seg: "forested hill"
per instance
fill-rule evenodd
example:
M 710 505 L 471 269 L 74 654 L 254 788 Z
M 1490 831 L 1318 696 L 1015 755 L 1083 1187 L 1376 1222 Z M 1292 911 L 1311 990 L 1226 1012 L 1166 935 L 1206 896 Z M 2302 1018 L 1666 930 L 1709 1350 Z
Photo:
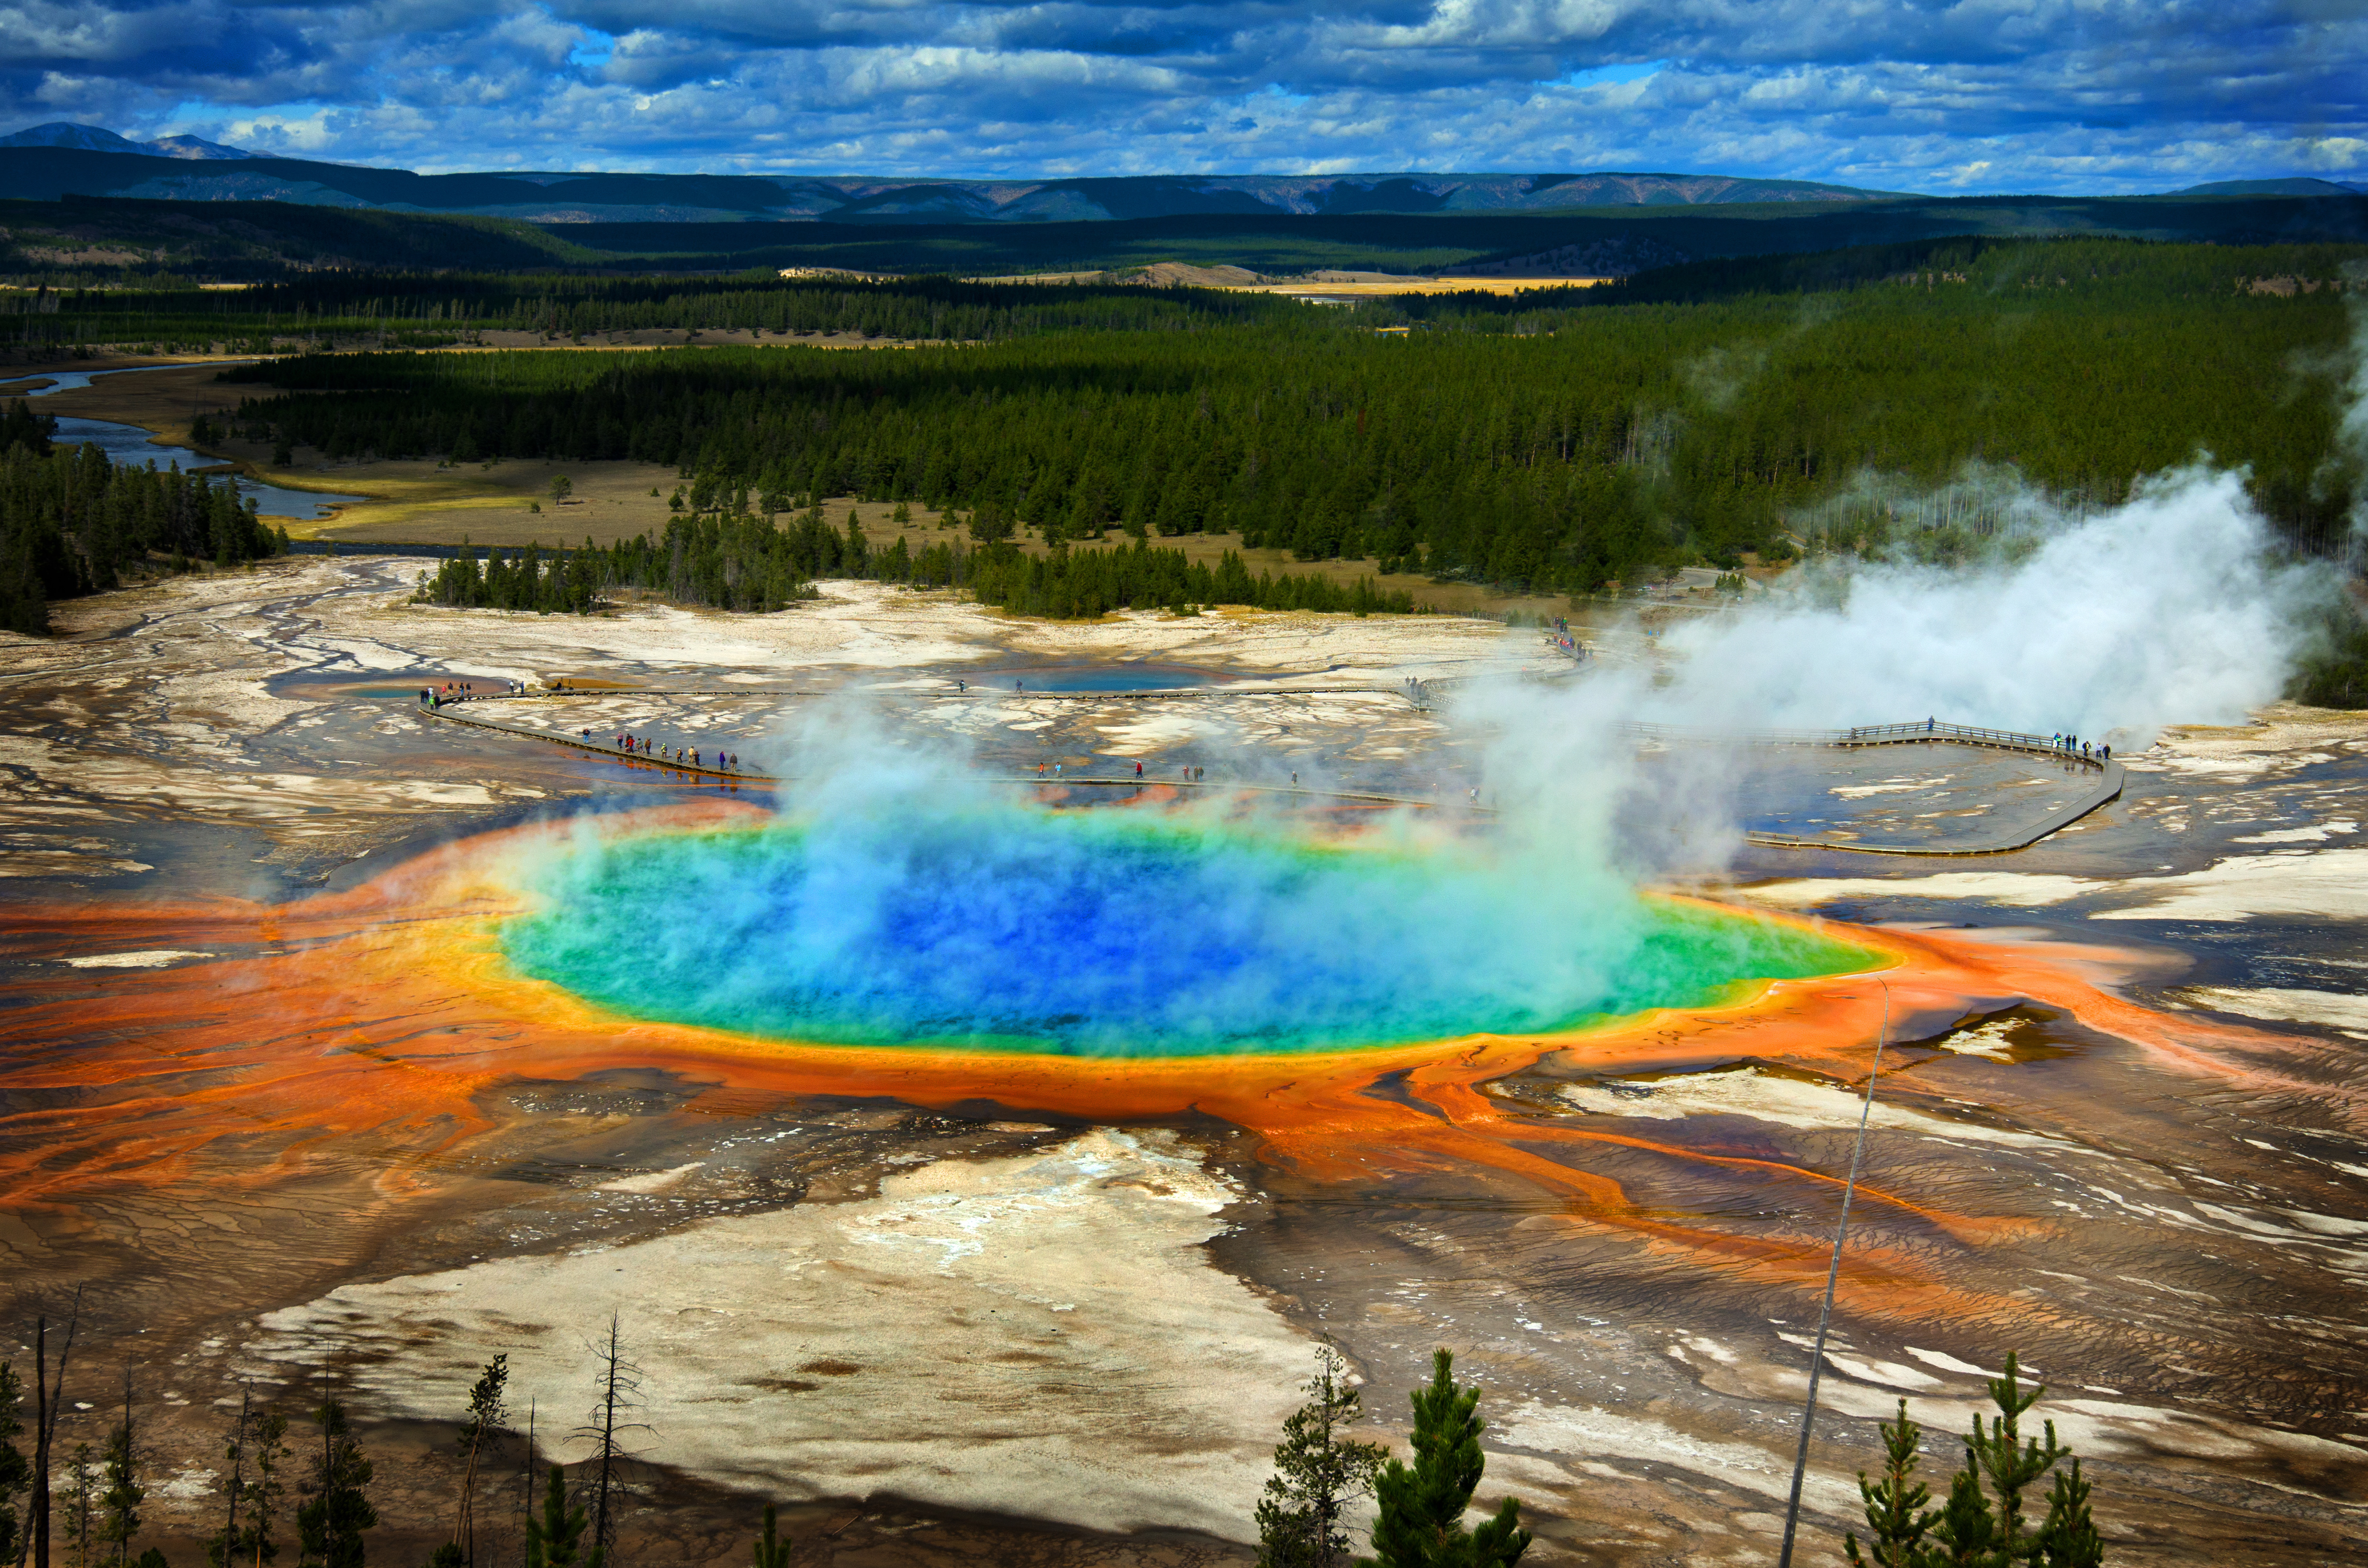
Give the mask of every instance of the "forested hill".
M 405 170 L 212 150 L 222 156 L 192 162 L 160 145 L 132 143 L 104 131 L 78 138 L 69 135 L 60 142 L 0 140 L 0 197 L 50 201 L 69 195 L 255 202 L 472 214 L 549 222 L 828 218 L 846 223 L 1089 222 L 1188 214 L 1420 213 L 1482 210 L 1550 210 L 1607 206 L 1850 201 L 1888 194 L 1817 182 L 1671 173 L 1347 173 L 1297 176 L 1131 176 L 982 180 L 903 176 L 828 176 L 575 171 L 495 171 L 423 175 Z
M 1165 261 L 1235 265 L 1275 275 L 1333 267 L 1427 272 L 1476 269 L 1527 276 L 1621 275 L 1678 262 L 1804 253 L 1969 235 L 2113 234 L 2160 241 L 2250 244 L 2368 241 L 2368 195 L 1939 199 L 1577 207 L 1563 210 L 1280 210 L 1247 202 L 1244 211 L 1190 210 L 1090 221 L 947 222 L 758 221 L 555 222 L 306 206 L 291 202 L 86 199 L 0 203 L 0 278 L 23 285 L 70 286 L 254 282 L 334 270 L 378 274 L 425 269 L 689 273 L 803 267 L 979 276 L 1124 268 Z
M 228 374 L 299 390 L 249 406 L 242 419 L 325 452 L 640 459 L 681 470 L 695 510 L 784 511 L 826 494 L 911 499 L 972 510 L 985 538 L 1017 526 L 1061 538 L 1238 530 L 1244 541 L 1535 588 L 1583 591 L 1674 563 L 1786 551 L 1789 535 L 1879 546 L 1890 533 L 1934 553 L 1964 549 L 2000 517 L 2014 475 L 2077 505 L 2119 501 L 2135 478 L 2197 459 L 2248 467 L 2255 496 L 2298 546 L 2327 551 L 2341 539 L 2359 473 L 2335 440 L 2346 305 L 2331 269 L 2360 252 L 2158 246 L 2080 240 L 2012 248 L 1825 291 L 1593 307 L 1559 299 L 1405 302 L 1431 330 L 1379 336 L 1345 312 L 1196 322 L 1186 331 L 1048 333 L 976 347 L 860 356 L 793 349 L 313 356 Z M 1919 509 L 1936 485 L 1954 498 L 1938 513 Z
M 2356 241 L 2278 244 L 2163 244 L 2099 236 L 1945 236 L 1815 253 L 1733 256 L 1663 267 L 1564 296 L 1564 303 L 1600 306 L 1642 303 L 1691 303 L 1758 295 L 1812 295 L 1871 285 L 1907 282 L 1929 288 L 1967 288 L 1990 299 L 2027 297 L 2035 290 L 2078 289 L 2093 304 L 2108 295 L 2116 306 L 2139 308 L 2259 286 L 2282 277 L 2311 289 L 2348 287 L 2343 267 L 2368 254 L 2368 233 Z M 1469 310 L 1519 312 L 1535 307 L 1546 297 L 1535 290 L 1515 297 L 1487 298 L 1477 293 L 1404 301 L 1406 311 L 1436 316 Z
M 326 272 L 239 290 L 90 289 L 0 300 L 0 345 L 18 345 L 29 356 L 83 344 L 220 346 L 223 351 L 268 354 L 280 346 L 432 347 L 471 342 L 489 331 L 526 331 L 580 341 L 586 335 L 645 329 L 749 330 L 769 335 L 827 334 L 904 340 L 985 341 L 1051 332 L 1173 330 L 1301 315 L 1305 311 L 1293 301 L 1262 294 L 1088 284 L 984 284 L 939 277 L 894 281 L 755 276 L 726 278 L 592 278 L 571 275 Z

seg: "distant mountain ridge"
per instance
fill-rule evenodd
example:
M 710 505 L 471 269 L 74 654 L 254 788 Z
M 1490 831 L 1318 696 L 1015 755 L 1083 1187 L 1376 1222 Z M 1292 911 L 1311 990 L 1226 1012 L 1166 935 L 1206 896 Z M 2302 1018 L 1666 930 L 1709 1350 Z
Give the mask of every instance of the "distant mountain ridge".
M 2213 182 L 2182 188 L 2167 194 L 2178 196 L 2329 196 L 2368 193 L 2368 184 L 2337 182 L 2309 176 L 2280 178 Z
M 67 122 L 52 122 L 23 130 L 0 139 L 0 148 L 45 147 L 199 161 L 245 160 L 258 156 L 251 153 L 185 135 L 138 143 L 106 129 Z
M 1189 215 L 1312 215 L 1564 211 L 1587 208 L 1862 201 L 1899 195 L 1820 183 L 1672 173 L 1387 173 L 1322 176 L 1162 176 L 988 180 L 850 176 L 681 175 L 554 171 L 502 171 L 437 176 L 273 157 L 183 137 L 137 143 L 101 128 L 58 123 L 0 137 L 0 198 L 56 201 L 74 195 L 157 199 L 292 202 L 308 205 L 510 218 L 539 223 L 822 221 L 872 223 L 1073 222 Z

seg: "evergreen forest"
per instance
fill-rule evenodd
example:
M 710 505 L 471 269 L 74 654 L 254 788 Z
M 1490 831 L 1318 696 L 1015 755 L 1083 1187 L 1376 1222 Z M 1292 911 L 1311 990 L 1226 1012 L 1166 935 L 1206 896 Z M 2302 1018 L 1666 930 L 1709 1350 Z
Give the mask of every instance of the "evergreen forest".
M 203 561 L 223 568 L 286 551 L 287 536 L 260 523 L 250 504 L 242 505 L 233 483 L 167 469 L 116 467 L 95 445 L 68 449 L 52 441 L 55 422 L 37 415 L 19 399 L 0 418 L 0 628 L 33 636 L 49 631 L 49 603 L 115 587 L 128 575 L 153 566 L 182 572 Z
M 836 494 L 964 509 L 981 544 L 1030 531 L 1049 543 L 1224 532 L 1311 561 L 1343 560 L 1533 592 L 1596 593 L 1690 565 L 1834 549 L 1948 557 L 1980 549 L 2032 493 L 2075 510 L 2119 503 L 2140 477 L 2203 460 L 2246 469 L 2252 496 L 2296 551 L 2340 550 L 2360 487 L 2360 460 L 2338 440 L 2347 341 L 2345 267 L 2360 247 L 2206 247 L 2084 239 L 1922 249 L 1918 269 L 1889 271 L 1897 253 L 1804 261 L 1793 278 L 1736 264 L 1730 290 L 1702 299 L 1653 299 L 1653 274 L 1621 289 L 1400 299 L 1354 311 L 1220 308 L 1247 297 L 1173 290 L 1137 296 L 1175 312 L 1141 330 L 1082 324 L 954 346 L 860 355 L 767 346 L 649 352 L 322 353 L 226 370 L 224 379 L 282 389 L 245 402 L 239 425 L 338 458 L 366 454 L 643 460 L 677 470 L 698 514 L 775 516 Z
M 485 331 L 529 332 L 573 342 L 591 334 L 652 329 L 745 330 L 778 336 L 821 334 L 916 341 L 980 342 L 1053 332 L 1180 330 L 1201 324 L 1281 319 L 1304 311 L 1290 300 L 1262 294 L 1141 288 L 1121 283 L 985 283 L 939 277 L 883 281 L 848 277 L 783 278 L 770 273 L 689 279 L 670 276 L 589 277 L 554 273 L 494 274 L 323 272 L 235 290 L 202 291 L 194 288 L 40 289 L 0 296 L 0 344 L 33 353 L 98 342 L 158 351 L 184 348 L 263 355 L 283 348 L 437 347 L 472 342 Z
M 937 543 L 915 552 L 901 536 L 886 549 L 873 547 L 852 515 L 842 531 L 827 524 L 817 507 L 784 527 L 746 516 L 706 514 L 673 519 L 658 540 L 641 536 L 604 548 L 588 540 L 580 550 L 546 551 L 537 545 L 480 556 L 467 546 L 422 582 L 420 602 L 548 613 L 589 613 L 623 590 L 727 610 L 768 612 L 814 595 L 810 581 L 818 577 L 869 579 L 923 588 L 957 588 L 1010 612 L 1060 619 L 1090 618 L 1116 609 L 1226 605 L 1347 613 L 1417 613 L 1411 595 L 1382 592 L 1366 577 L 1347 588 L 1312 574 L 1250 574 L 1237 552 L 1224 551 L 1216 569 L 1139 540 L 1132 549 L 1024 553 L 1004 540 L 968 549 L 958 543 Z

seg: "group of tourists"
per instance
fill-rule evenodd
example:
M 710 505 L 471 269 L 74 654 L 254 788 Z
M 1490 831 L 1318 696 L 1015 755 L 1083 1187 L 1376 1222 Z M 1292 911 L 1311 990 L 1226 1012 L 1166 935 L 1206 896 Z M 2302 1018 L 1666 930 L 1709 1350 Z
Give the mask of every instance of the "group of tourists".
M 1588 656 L 1589 650 L 1587 645 L 1577 640 L 1566 617 L 1555 617 L 1547 631 L 1547 641 L 1577 660 L 1583 661 Z
M 419 699 L 422 706 L 433 708 L 475 699 L 480 696 L 470 681 L 445 682 L 439 687 L 420 688 Z M 512 697 L 526 696 L 527 688 L 525 683 L 511 680 L 504 682 L 504 694 Z
M 1047 781 L 1048 776 L 1053 781 L 1064 778 L 1064 764 L 1060 762 L 1040 762 L 1038 766 L 1038 775 L 1040 781 Z M 1138 759 L 1133 766 L 1133 775 L 1138 780 L 1144 777 L 1144 764 Z M 1186 769 L 1188 778 L 1191 770 Z
M 685 767 L 740 772 L 741 759 L 736 753 L 717 753 L 711 761 L 700 749 L 654 742 L 647 738 L 619 730 L 609 743 L 616 751 L 633 756 L 664 760 Z M 481 699 L 472 682 L 452 681 L 419 689 L 419 704 L 429 709 Z M 528 688 L 523 682 L 505 681 L 506 695 L 525 696 Z M 598 745 L 592 729 L 579 730 L 579 741 L 587 747 Z M 563 683 L 553 682 L 552 690 L 564 689 Z
M 2111 760 L 2111 745 L 2100 743 L 2094 745 L 2070 733 L 2058 733 L 2051 737 L 2051 745 L 2058 752 L 2100 764 Z
M 661 759 L 691 768 L 709 767 L 722 771 L 737 772 L 742 761 L 735 753 L 718 753 L 712 762 L 703 761 L 701 750 L 653 742 L 647 738 L 619 731 L 611 738 L 612 748 L 627 755 Z M 593 732 L 587 728 L 579 733 L 582 742 L 588 746 L 594 744 Z

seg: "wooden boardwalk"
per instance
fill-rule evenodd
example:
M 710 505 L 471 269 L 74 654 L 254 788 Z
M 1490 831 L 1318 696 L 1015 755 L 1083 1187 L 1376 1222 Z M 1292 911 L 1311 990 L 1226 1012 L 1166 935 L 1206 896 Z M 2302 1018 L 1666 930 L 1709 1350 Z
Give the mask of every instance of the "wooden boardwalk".
M 2001 854 L 2025 848 L 2055 833 L 2121 795 L 2124 775 L 2120 764 L 2065 752 L 2044 736 L 1929 722 L 1828 731 L 1712 733 L 1644 724 L 1623 726 L 1635 740 L 1659 744 L 1840 749 L 1922 744 L 1970 745 L 2060 760 L 2093 775 L 2088 789 L 2034 824 L 1982 840 L 1946 846 L 1750 832 L 1745 839 L 1755 846 L 1913 857 L 1954 858 Z M 421 716 L 444 722 L 548 744 L 627 766 L 736 785 L 772 786 L 795 782 L 795 778 L 729 769 L 626 750 L 609 741 L 508 722 L 473 710 L 491 703 L 622 696 L 820 696 L 799 688 L 712 687 L 708 688 L 610 688 L 513 697 L 488 697 L 415 709 Z M 1054 788 L 1199 790 L 1341 801 L 1495 816 L 1494 808 L 1453 798 L 1303 786 L 1142 776 L 975 776 L 978 782 Z M 1028 693 L 980 688 L 979 698 L 1095 698 L 1108 699 L 1206 695 L 1229 689 L 1168 688 L 1140 693 Z M 1408 697 L 1394 687 L 1319 687 L 1318 691 L 1365 691 Z M 1289 695 L 1311 687 L 1260 695 Z
M 695 766 L 688 762 L 620 748 L 612 742 L 584 738 L 581 733 L 564 733 L 464 711 L 482 703 L 519 699 L 477 698 L 465 702 L 417 708 L 419 715 L 464 727 L 541 742 L 629 766 L 731 783 L 771 786 L 797 782 L 794 778 L 725 768 L 703 762 Z M 973 775 L 975 782 L 1064 788 L 1201 790 L 1340 800 L 1378 804 L 1429 808 L 1444 805 L 1484 815 L 1494 815 L 1492 809 L 1438 798 L 1374 791 L 1255 783 L 1225 778 L 1199 780 L 1147 775 L 1143 777 L 1070 774 L 1059 777 L 1022 775 Z
M 1928 721 L 1863 726 L 1837 731 L 1705 732 L 1642 723 L 1624 726 L 1639 741 L 1667 745 L 1842 749 L 1933 744 L 1966 745 L 2051 759 L 2089 774 L 2087 789 L 2032 824 L 1970 843 L 1941 846 L 1910 843 L 1758 833 L 1747 834 L 1748 841 L 1759 846 L 1903 856 L 1948 858 L 1993 855 L 2022 849 L 2059 831 L 2120 796 L 2124 781 L 2120 763 L 2064 749 L 2047 736 Z

